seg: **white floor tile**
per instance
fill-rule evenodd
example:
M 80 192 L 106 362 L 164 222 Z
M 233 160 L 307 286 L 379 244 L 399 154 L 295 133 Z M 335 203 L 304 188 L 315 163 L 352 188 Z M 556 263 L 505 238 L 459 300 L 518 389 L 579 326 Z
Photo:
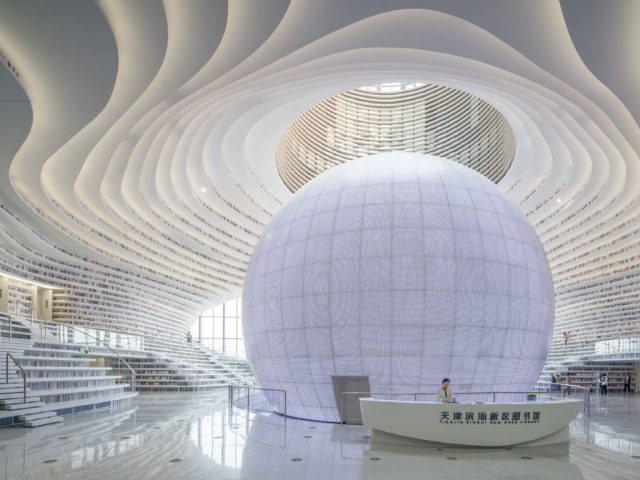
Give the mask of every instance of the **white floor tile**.
M 172 394 L 144 394 L 139 396 L 131 407 L 124 410 L 82 414 L 66 417 L 63 424 L 33 429 L 0 429 L 0 479 L 135 479 L 172 480 L 189 479 L 240 480 L 354 480 L 465 479 L 518 480 L 575 479 L 598 480 L 637 479 L 640 468 L 640 396 L 592 397 L 592 415 L 589 421 L 578 419 L 572 426 L 570 445 L 563 447 L 542 447 L 523 449 L 484 449 L 386 446 L 370 444 L 370 432 L 366 427 L 346 426 L 287 419 L 274 415 L 252 414 L 247 420 L 245 411 L 228 411 L 226 391 L 204 395 Z

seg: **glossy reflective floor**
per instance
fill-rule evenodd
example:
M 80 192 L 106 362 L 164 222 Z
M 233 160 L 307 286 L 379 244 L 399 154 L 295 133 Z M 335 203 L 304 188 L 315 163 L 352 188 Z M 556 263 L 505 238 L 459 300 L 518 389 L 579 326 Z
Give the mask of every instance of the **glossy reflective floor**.
M 63 424 L 32 429 L 0 429 L 0 479 L 213 479 L 217 480 L 236 479 L 269 480 L 296 479 L 397 479 L 490 479 L 506 480 L 581 479 L 640 479 L 640 396 L 592 397 L 590 423 L 579 418 L 572 426 L 572 440 L 569 446 L 504 449 L 430 448 L 372 446 L 368 428 L 289 420 L 273 415 L 249 415 L 240 409 L 228 410 L 226 390 L 205 395 L 165 394 L 141 395 L 132 406 L 118 411 L 83 414 L 67 417 Z

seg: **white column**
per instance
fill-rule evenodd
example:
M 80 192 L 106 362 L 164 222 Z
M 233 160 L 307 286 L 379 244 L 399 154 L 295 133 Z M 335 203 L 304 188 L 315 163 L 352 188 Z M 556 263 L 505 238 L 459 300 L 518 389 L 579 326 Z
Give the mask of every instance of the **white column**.
M 46 320 L 52 320 L 52 314 L 53 306 L 52 302 L 53 292 L 51 289 L 42 289 L 40 297 L 40 307 L 41 315 L 39 318 Z
M 40 294 L 41 288 L 34 285 L 30 287 L 31 301 L 31 306 L 30 304 L 31 312 L 31 319 L 39 318 L 38 315 Z
M 8 300 L 9 296 L 8 285 L 8 278 L 4 276 L 0 276 L 0 312 L 4 312 L 8 313 Z

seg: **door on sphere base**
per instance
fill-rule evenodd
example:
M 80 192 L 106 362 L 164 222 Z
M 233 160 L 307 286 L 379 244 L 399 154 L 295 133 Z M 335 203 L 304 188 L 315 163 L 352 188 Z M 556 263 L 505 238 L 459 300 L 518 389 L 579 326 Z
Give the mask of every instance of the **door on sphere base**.
M 362 425 L 362 416 L 360 406 L 359 398 L 368 397 L 370 393 L 369 376 L 332 376 L 332 380 L 336 404 L 342 423 L 347 424 Z

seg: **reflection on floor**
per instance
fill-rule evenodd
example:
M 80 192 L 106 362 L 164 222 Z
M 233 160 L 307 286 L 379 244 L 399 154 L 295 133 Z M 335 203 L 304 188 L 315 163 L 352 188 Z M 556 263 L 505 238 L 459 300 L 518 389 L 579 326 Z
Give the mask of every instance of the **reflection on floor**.
M 640 396 L 592 397 L 590 423 L 580 417 L 572 426 L 572 443 L 566 448 L 491 449 L 390 447 L 372 445 L 368 428 L 292 420 L 273 415 L 250 414 L 238 409 L 228 410 L 226 391 L 205 395 L 187 394 L 142 394 L 128 410 L 82 414 L 65 418 L 64 424 L 34 429 L 0 429 L 0 479 L 191 479 L 253 479 L 258 480 L 307 479 L 475 479 L 532 479 L 594 480 L 637 479 L 640 466 Z

